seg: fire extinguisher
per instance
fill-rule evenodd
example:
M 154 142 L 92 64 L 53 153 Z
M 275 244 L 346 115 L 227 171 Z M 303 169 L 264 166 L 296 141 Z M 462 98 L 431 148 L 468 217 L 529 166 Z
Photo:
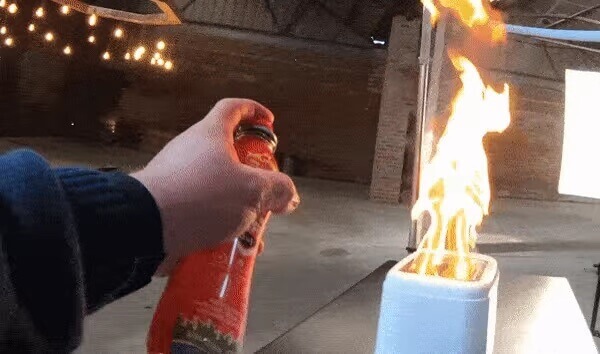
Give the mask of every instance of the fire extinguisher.
M 181 261 L 171 275 L 157 307 L 149 332 L 147 345 L 148 353 L 174 354 L 183 353 L 237 353 L 241 351 L 246 328 L 250 290 L 255 261 L 263 246 L 263 235 L 270 213 L 266 213 L 255 220 L 249 230 L 235 239 L 190 255 Z M 240 161 L 250 166 L 270 170 L 279 170 L 274 155 L 278 141 L 273 131 L 271 122 L 258 121 L 242 122 L 235 132 L 234 145 Z

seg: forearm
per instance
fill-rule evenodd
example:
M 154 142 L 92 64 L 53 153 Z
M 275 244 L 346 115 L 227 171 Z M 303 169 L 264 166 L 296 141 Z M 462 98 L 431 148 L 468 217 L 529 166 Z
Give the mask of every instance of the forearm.
M 29 151 L 19 151 L 0 156 L 0 235 L 2 250 L 0 257 L 0 289 L 3 300 L 0 307 L 0 348 L 9 352 L 30 352 L 34 350 L 57 351 L 74 349 L 80 342 L 84 307 L 84 294 L 83 279 L 77 235 L 69 205 L 58 180 L 48 165 L 41 157 Z
M 83 318 L 86 314 L 147 284 L 163 256 L 161 219 L 153 198 L 138 181 L 124 174 L 98 172 L 85 169 L 53 169 L 38 155 L 30 151 L 18 151 L 0 156 L 0 270 L 0 337 L 0 351 L 19 352 L 64 352 L 76 349 L 81 339 Z
M 102 172 L 85 169 L 69 168 L 54 170 L 64 189 L 75 218 L 79 237 L 85 281 L 86 304 L 88 312 L 92 312 L 104 305 L 140 288 L 147 284 L 163 257 L 161 218 L 157 207 L 151 195 L 137 180 L 119 172 Z

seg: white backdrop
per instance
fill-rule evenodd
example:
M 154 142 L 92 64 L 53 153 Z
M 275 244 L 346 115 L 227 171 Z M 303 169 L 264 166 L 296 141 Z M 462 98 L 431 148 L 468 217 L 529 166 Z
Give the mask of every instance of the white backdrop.
M 559 193 L 567 195 L 600 199 L 600 110 L 598 109 L 600 101 L 600 73 L 570 70 L 566 71 L 566 79 L 565 123 L 562 161 L 559 185 Z

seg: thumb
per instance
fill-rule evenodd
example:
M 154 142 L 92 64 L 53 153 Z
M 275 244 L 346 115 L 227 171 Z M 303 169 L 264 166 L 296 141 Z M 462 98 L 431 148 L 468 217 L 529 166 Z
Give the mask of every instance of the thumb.
M 260 190 L 254 192 L 259 198 L 257 207 L 260 213 L 265 213 L 269 211 L 277 214 L 293 212 L 298 206 L 300 202 L 300 198 L 293 182 L 290 177 L 280 172 L 264 170 L 248 166 L 244 166 L 249 174 L 251 174 L 250 180 L 261 181 L 253 185 Z

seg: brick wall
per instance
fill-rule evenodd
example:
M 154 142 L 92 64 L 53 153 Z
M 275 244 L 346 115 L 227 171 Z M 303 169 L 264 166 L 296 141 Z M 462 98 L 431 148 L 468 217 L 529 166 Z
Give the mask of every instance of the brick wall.
M 279 153 L 296 158 L 297 173 L 305 176 L 365 183 L 370 181 L 378 112 L 384 51 L 372 49 L 367 50 L 349 49 L 344 47 L 308 45 L 304 42 L 255 36 L 236 38 L 187 32 L 176 33 L 179 42 L 188 44 L 180 47 L 179 57 L 185 62 L 179 76 L 170 80 L 147 76 L 137 76 L 123 93 L 118 109 L 111 113 L 117 120 L 138 125 L 146 137 L 142 142 L 142 147 L 156 149 L 164 139 L 196 122 L 220 97 L 246 97 L 258 100 L 273 110 L 277 118 L 276 130 L 280 138 Z
M 392 71 L 397 78 L 388 85 L 389 98 L 405 97 L 405 110 L 401 111 L 394 102 L 385 107 L 380 105 L 386 61 L 399 58 L 377 49 L 361 49 L 195 26 L 186 26 L 164 33 L 178 42 L 178 71 L 172 75 L 158 75 L 125 67 L 100 67 L 97 62 L 73 61 L 69 63 L 49 53 L 31 52 L 1 62 L 3 118 L 10 113 L 10 118 L 1 120 L 0 131 L 3 135 L 63 135 L 125 143 L 147 151 L 156 151 L 169 139 L 202 117 L 220 97 L 241 96 L 257 99 L 272 108 L 278 118 L 276 128 L 281 140 L 280 152 L 298 158 L 298 173 L 310 177 L 369 183 L 373 172 L 380 180 L 379 198 L 397 202 L 400 192 L 409 190 L 410 184 L 412 147 L 410 122 L 417 107 L 408 103 L 414 98 L 417 87 L 402 78 L 416 78 L 417 69 L 414 63 Z M 540 45 L 510 41 L 505 51 L 494 61 L 480 63 L 489 74 L 512 82 L 513 122 L 504 134 L 486 138 L 494 194 L 499 196 L 556 199 L 561 156 L 564 108 L 564 68 L 599 70 L 600 66 L 594 55 L 575 50 L 548 48 L 549 57 Z M 449 79 L 439 90 L 452 94 L 456 88 Z M 381 113 L 380 137 L 390 137 L 375 142 Z
M 163 34 L 177 49 L 176 72 L 169 74 L 135 70 L 128 67 L 104 67 L 96 62 L 73 61 L 69 63 L 43 52 L 28 52 L 22 57 L 19 90 L 19 125 L 11 124 L 10 135 L 63 135 L 112 141 L 148 151 L 157 151 L 171 138 L 202 118 L 217 100 L 224 97 L 245 97 L 258 100 L 272 109 L 277 117 L 276 130 L 280 138 L 279 154 L 296 157 L 297 174 L 313 177 L 362 183 L 368 183 L 371 177 L 385 50 L 377 49 L 361 49 L 290 39 L 186 25 L 178 28 L 165 29 Z
M 485 143 L 490 155 L 490 171 L 494 189 L 499 196 L 505 196 L 551 200 L 565 200 L 578 199 L 559 195 L 558 188 L 561 166 L 563 143 L 565 104 L 565 70 L 570 69 L 600 71 L 600 61 L 595 54 L 553 45 L 546 46 L 534 41 L 510 41 L 505 50 L 505 57 L 500 68 L 496 65 L 492 67 L 496 75 L 505 79 L 513 86 L 511 95 L 513 119 L 511 125 L 504 134 L 490 137 Z
M 501 197 L 513 197 L 539 199 L 558 199 L 558 183 L 560 174 L 564 121 L 564 88 L 562 84 L 552 81 L 530 79 L 523 81 L 517 77 L 512 80 L 512 95 L 513 105 L 511 126 L 503 133 L 490 135 L 485 141 L 490 165 L 490 176 L 495 194 Z

